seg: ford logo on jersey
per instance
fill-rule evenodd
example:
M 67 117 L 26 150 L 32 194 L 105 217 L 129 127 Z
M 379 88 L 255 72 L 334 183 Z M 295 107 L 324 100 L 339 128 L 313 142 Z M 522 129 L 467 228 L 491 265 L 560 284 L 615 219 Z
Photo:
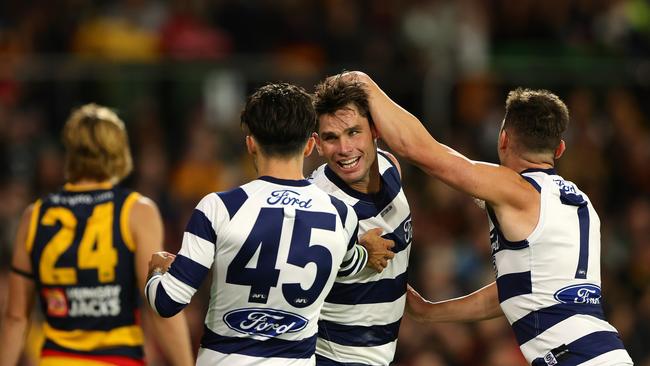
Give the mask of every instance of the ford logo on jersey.
M 271 197 L 268 197 L 267 202 L 272 205 L 280 204 L 283 205 L 295 205 L 301 208 L 310 208 L 312 199 L 305 200 L 301 200 L 298 196 L 300 196 L 300 193 L 290 190 L 278 190 L 271 192 Z
M 230 311 L 224 315 L 223 320 L 231 329 L 246 334 L 273 337 L 286 333 L 298 332 L 306 327 L 308 320 L 299 315 L 288 312 L 273 309 L 253 308 L 244 308 Z
M 601 291 L 600 287 L 592 284 L 580 284 L 565 287 L 557 291 L 554 295 L 555 299 L 562 303 L 573 304 L 587 304 L 594 305 L 600 304 L 601 295 Z

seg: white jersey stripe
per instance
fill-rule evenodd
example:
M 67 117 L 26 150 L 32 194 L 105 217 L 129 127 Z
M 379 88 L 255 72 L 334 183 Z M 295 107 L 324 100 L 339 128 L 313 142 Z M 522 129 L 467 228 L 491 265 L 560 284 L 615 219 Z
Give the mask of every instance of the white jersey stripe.
M 341 345 L 319 338 L 317 342 L 318 355 L 325 357 L 338 363 L 349 363 L 357 365 L 385 365 L 384 360 L 388 358 L 393 358 L 397 340 L 380 346 L 368 347 L 357 347 Z M 321 363 L 317 358 L 317 364 Z
M 404 304 L 405 306 L 406 294 L 395 301 L 386 303 L 362 304 L 355 306 L 356 311 L 352 314 L 345 311 L 349 309 L 349 305 L 328 304 L 327 310 L 323 309 L 320 319 L 341 324 L 367 326 L 390 324 L 402 318 Z M 374 314 L 382 314 L 380 321 Z

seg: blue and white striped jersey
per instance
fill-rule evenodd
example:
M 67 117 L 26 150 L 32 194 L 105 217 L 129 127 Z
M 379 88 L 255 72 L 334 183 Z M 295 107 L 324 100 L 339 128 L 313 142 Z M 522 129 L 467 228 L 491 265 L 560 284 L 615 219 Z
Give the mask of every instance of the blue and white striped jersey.
M 352 206 L 359 219 L 359 234 L 374 228 L 380 228 L 384 231 L 382 237 L 395 241 L 395 256 L 382 273 L 377 273 L 369 267 L 351 277 L 337 279 L 331 292 L 327 297 L 320 317 L 317 347 L 317 365 L 353 364 L 358 365 L 388 365 L 393 359 L 396 347 L 399 328 L 404 309 L 407 278 L 407 269 L 411 247 L 412 231 L 410 209 L 401 185 L 400 175 L 397 169 L 383 151 L 378 150 L 379 171 L 381 176 L 381 190 L 374 194 L 363 194 L 348 187 L 331 169 L 324 165 L 315 170 L 310 179 L 315 184 L 326 192 L 342 200 Z
M 317 319 L 324 301 L 337 276 L 353 275 L 363 269 L 367 260 L 367 251 L 357 243 L 358 222 L 355 212 L 338 199 L 328 195 L 306 180 L 286 180 L 269 177 L 262 177 L 231 191 L 210 194 L 203 198 L 192 214 L 183 237 L 182 248 L 167 273 L 153 277 L 146 285 L 145 293 L 151 306 L 162 316 L 172 316 L 186 306 L 209 271 L 213 270 L 209 305 L 197 364 L 252 365 L 313 365 L 317 330 Z
M 601 304 L 600 243 L 600 220 L 587 196 L 576 187 L 574 183 L 565 180 L 552 169 L 545 170 L 529 169 L 521 174 L 541 193 L 540 221 L 527 239 L 519 242 L 509 242 L 503 236 L 493 212 L 488 208 L 490 223 L 490 236 L 500 305 L 513 329 L 523 354 L 532 365 L 594 365 L 633 364 L 615 328 L 605 320 Z

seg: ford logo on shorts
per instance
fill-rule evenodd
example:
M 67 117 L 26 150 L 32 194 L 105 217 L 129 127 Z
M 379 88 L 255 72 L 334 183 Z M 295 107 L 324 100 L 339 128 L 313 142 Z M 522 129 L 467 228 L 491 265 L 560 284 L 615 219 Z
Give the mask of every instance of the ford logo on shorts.
M 275 337 L 282 334 L 297 332 L 305 328 L 308 323 L 308 320 L 299 315 L 288 312 L 273 309 L 255 308 L 245 308 L 230 311 L 224 315 L 223 319 L 227 326 L 234 330 L 245 334 L 269 337 Z
M 601 295 L 601 291 L 600 287 L 592 284 L 581 284 L 577 285 L 573 285 L 565 287 L 557 291 L 554 295 L 555 299 L 561 303 L 574 304 L 588 304 L 592 305 L 596 304 L 600 304 Z

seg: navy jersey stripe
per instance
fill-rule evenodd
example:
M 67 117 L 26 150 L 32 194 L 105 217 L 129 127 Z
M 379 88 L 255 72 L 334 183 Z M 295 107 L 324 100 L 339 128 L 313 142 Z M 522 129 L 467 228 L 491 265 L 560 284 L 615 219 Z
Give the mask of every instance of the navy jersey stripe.
M 336 209 L 341 220 L 342 226 L 345 227 L 348 211 L 348 207 L 342 201 L 331 195 L 329 195 L 331 203 Z
M 308 180 L 302 179 L 299 180 L 283 179 L 270 176 L 261 176 L 257 179 L 272 183 L 285 186 L 302 187 L 307 186 L 311 184 Z
M 530 168 L 525 170 L 520 173 L 521 174 L 536 172 L 542 172 L 548 175 L 557 175 L 557 173 L 555 169 L 553 168 L 544 169 L 538 168 Z
M 391 250 L 396 254 L 408 248 L 409 244 L 404 242 L 403 235 L 398 235 L 393 232 L 394 233 L 390 233 L 382 235 L 382 238 L 394 241 L 395 245 Z
M 604 316 L 602 308 L 600 304 L 586 305 L 588 304 L 565 304 L 561 303 L 546 308 L 531 312 L 514 322 L 512 325 L 518 343 L 522 345 L 553 326 L 574 315 L 588 315 L 593 316 L 604 321 Z
M 588 206 L 585 205 L 578 208 L 577 212 L 579 221 L 580 243 L 579 258 L 576 270 L 575 278 L 583 279 L 587 278 L 588 263 L 589 251 L 589 233 L 590 219 L 589 215 Z
M 525 176 L 521 176 L 530 183 L 538 192 L 539 193 L 541 193 L 541 188 L 540 186 L 533 178 Z
M 396 227 L 394 228 L 393 232 L 382 235 L 383 238 L 395 241 L 395 245 L 392 249 L 393 253 L 398 253 L 408 248 L 410 241 L 407 241 L 407 239 L 411 239 L 410 237 L 411 233 L 406 231 L 406 224 L 410 225 L 411 215 L 407 215 L 409 216 Z
M 159 314 L 163 317 L 170 317 L 176 314 L 182 310 L 187 304 L 182 304 L 175 301 L 167 294 L 163 287 L 160 281 L 157 286 L 156 291 L 155 307 Z
M 493 255 L 503 250 L 518 250 L 527 248 L 529 246 L 529 242 L 527 240 L 515 241 L 517 242 L 510 241 L 505 238 L 497 227 L 494 227 L 490 232 L 490 241 L 493 242 L 497 239 L 498 244 L 497 248 L 492 251 L 492 255 Z
M 185 231 L 190 233 L 203 239 L 211 243 L 216 243 L 217 237 L 211 222 L 205 215 L 201 210 L 194 209 L 186 227 Z
M 572 342 L 567 345 L 568 352 L 561 357 L 558 364 L 564 366 L 574 366 L 583 363 L 608 352 L 625 348 L 617 332 L 599 331 L 587 335 Z M 546 366 L 547 364 L 541 356 L 532 362 L 532 366 Z
M 209 269 L 198 263 L 182 255 L 177 255 L 169 269 L 168 273 L 182 282 L 196 289 L 198 289 L 200 285 L 208 274 Z
M 323 320 L 318 321 L 318 334 L 320 338 L 342 345 L 360 347 L 371 347 L 378 346 L 395 341 L 398 336 L 401 319 L 396 322 L 384 325 L 363 326 L 345 325 Z
M 383 157 L 392 167 L 397 168 L 393 160 L 388 157 L 387 153 L 381 150 L 377 149 L 378 157 L 379 159 L 379 156 Z
M 245 191 L 241 188 L 237 188 L 230 191 L 217 193 L 224 205 L 225 205 L 231 219 L 237 212 L 248 198 L 248 196 Z
M 349 250 L 358 242 L 358 238 L 359 226 L 357 225 L 354 230 L 347 245 L 347 250 Z
M 223 336 L 213 332 L 208 328 L 204 326 L 204 334 L 201 340 L 201 347 L 210 349 L 221 353 L 230 354 L 240 354 L 255 357 L 270 358 L 277 357 L 281 358 L 304 359 L 311 358 L 315 351 L 317 335 L 294 341 L 272 338 L 263 341 L 246 337 L 231 337 Z
M 382 176 L 382 185 L 379 192 L 369 195 L 365 195 L 366 197 L 353 205 L 354 210 L 357 214 L 359 221 L 374 217 L 378 215 L 387 207 L 392 203 L 401 191 L 401 187 L 399 182 L 394 175 L 396 172 L 394 168 L 389 168 Z
M 321 366 L 374 366 L 369 364 L 361 363 L 354 362 L 352 363 L 342 362 L 338 362 L 318 354 L 316 354 L 316 365 Z
M 142 359 L 144 356 L 143 348 L 140 346 L 117 346 L 88 351 L 76 350 L 72 350 L 61 346 L 49 339 L 45 339 L 43 346 L 43 350 L 51 350 L 75 354 L 97 356 L 122 356 L 137 359 Z
M 327 178 L 341 190 L 348 195 L 360 201 L 353 206 L 360 221 L 372 217 L 376 216 L 386 208 L 397 196 L 401 190 L 401 186 L 399 173 L 395 167 L 388 168 L 381 176 L 382 183 L 379 192 L 370 194 L 362 193 L 351 188 L 326 165 L 324 172 Z
M 346 277 L 353 273 L 356 273 L 360 271 L 362 266 L 365 266 L 366 262 L 366 250 L 364 250 L 361 247 L 355 248 L 355 253 L 350 260 L 354 260 L 356 263 L 352 266 L 346 270 L 340 270 L 337 274 L 338 277 Z M 347 260 L 346 265 L 341 265 L 341 269 L 347 267 L 351 262 Z
M 501 303 L 513 297 L 532 293 L 531 272 L 527 271 L 525 272 L 513 273 L 505 274 L 497 278 L 496 282 L 498 291 L 499 301 Z
M 329 303 L 354 305 L 359 304 L 370 304 L 390 302 L 395 301 L 405 294 L 406 290 L 407 276 L 407 271 L 394 278 L 383 279 L 376 281 L 361 283 L 335 283 L 325 301 Z
M 356 258 L 356 256 L 351 256 L 348 260 L 344 261 L 341 265 L 341 268 L 344 268 L 351 264 Z
M 368 195 L 350 188 L 329 166 L 325 166 L 324 171 L 325 176 L 335 185 L 344 192 L 348 195 L 357 199 L 362 200 L 368 200 Z

